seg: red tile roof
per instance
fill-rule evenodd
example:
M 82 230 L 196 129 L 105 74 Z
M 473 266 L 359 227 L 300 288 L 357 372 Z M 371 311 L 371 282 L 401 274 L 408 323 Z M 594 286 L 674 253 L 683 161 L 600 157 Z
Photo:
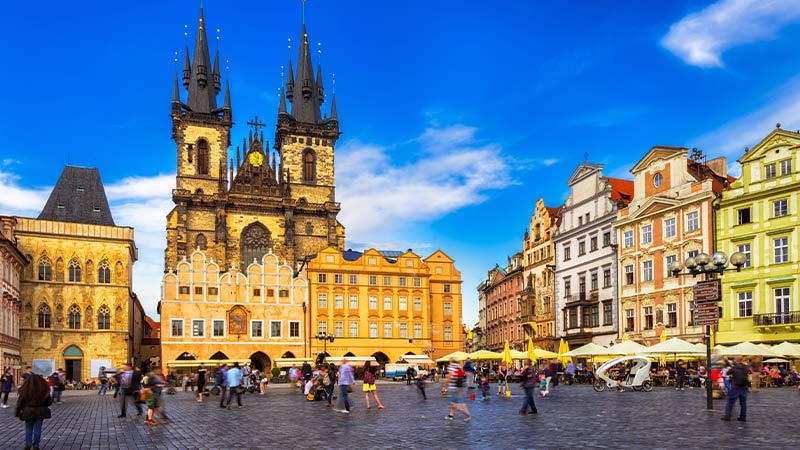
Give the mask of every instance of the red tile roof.
M 147 323 L 150 327 L 151 328 L 151 332 L 149 337 L 158 338 L 160 335 L 160 322 L 155 321 L 155 320 L 148 316 L 146 316 L 145 319 Z
M 604 177 L 602 178 L 611 184 L 611 191 L 610 198 L 612 202 L 617 203 L 622 202 L 627 205 L 633 198 L 634 194 L 634 181 L 608 177 Z

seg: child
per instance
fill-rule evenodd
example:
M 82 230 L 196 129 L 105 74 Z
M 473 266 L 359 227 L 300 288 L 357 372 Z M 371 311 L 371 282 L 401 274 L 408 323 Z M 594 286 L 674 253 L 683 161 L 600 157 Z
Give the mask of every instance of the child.
M 547 378 L 544 374 L 540 374 L 539 378 L 540 384 L 540 388 L 542 397 L 545 398 L 548 394 L 548 382 Z
M 423 377 L 418 377 L 416 381 L 416 385 L 417 391 L 419 396 L 421 396 L 423 400 L 427 400 L 427 398 L 425 390 L 425 382 Z
M 487 378 L 486 375 L 482 375 L 480 379 L 480 383 L 479 384 L 482 394 L 482 401 L 486 401 L 489 400 L 488 395 L 490 388 L 490 386 Z

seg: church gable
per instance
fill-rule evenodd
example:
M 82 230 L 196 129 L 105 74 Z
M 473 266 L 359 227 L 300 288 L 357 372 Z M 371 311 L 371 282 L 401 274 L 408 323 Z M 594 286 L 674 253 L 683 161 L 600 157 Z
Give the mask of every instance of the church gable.
M 645 155 L 630 171 L 635 174 L 649 168 L 655 161 L 662 160 L 667 160 L 673 158 L 682 154 L 686 156 L 688 149 L 683 147 L 667 146 L 654 146 Z
M 800 135 L 796 133 L 787 131 L 779 128 L 777 128 L 768 135 L 752 148 L 743 155 L 737 162 L 743 164 L 763 158 L 773 150 L 784 148 L 796 148 L 800 146 Z

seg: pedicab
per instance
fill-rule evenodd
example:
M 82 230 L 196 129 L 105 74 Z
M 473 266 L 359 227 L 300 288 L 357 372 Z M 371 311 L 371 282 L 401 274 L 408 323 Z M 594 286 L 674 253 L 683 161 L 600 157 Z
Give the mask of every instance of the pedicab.
M 596 372 L 593 387 L 595 391 L 599 392 L 616 387 L 621 390 L 628 388 L 638 391 L 650 392 L 653 387 L 653 383 L 650 377 L 650 372 L 651 360 L 644 356 L 623 356 L 611 360 L 602 365 Z M 625 364 L 628 368 L 620 380 L 614 380 L 608 376 L 607 372 L 613 367 L 621 363 Z

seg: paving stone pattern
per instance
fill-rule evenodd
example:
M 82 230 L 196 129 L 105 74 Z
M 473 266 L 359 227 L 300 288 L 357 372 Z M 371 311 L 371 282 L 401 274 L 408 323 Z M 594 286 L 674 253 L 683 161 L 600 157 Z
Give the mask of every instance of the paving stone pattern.
M 118 401 L 92 392 L 65 392 L 62 405 L 52 406 L 53 418 L 45 422 L 41 449 L 261 449 L 284 448 L 566 448 L 662 449 L 715 448 L 795 448 L 800 426 L 796 418 L 800 396 L 795 388 L 765 389 L 749 395 L 748 422 L 721 422 L 724 401 L 715 401 L 716 411 L 707 412 L 700 388 L 681 392 L 668 388 L 657 388 L 652 392 L 594 392 L 588 385 L 558 386 L 547 399 L 536 398 L 539 414 L 522 416 L 516 413 L 522 401 L 520 390 L 513 386 L 514 398 L 501 398 L 493 395 L 489 401 L 467 401 L 474 418 L 469 422 L 445 420 L 449 400 L 440 397 L 438 384 L 428 387 L 429 400 L 420 402 L 414 388 L 400 383 L 379 383 L 379 393 L 386 410 L 366 409 L 360 384 L 351 395 L 352 415 L 340 414 L 325 407 L 323 402 L 309 402 L 285 386 L 270 385 L 267 396 L 243 395 L 244 409 L 219 409 L 217 396 L 199 404 L 189 392 L 165 397 L 166 412 L 173 422 L 153 427 L 148 427 L 129 405 L 127 418 L 118 418 Z M 12 407 L 0 410 L 0 449 L 22 449 L 24 444 L 24 423 L 15 418 Z

